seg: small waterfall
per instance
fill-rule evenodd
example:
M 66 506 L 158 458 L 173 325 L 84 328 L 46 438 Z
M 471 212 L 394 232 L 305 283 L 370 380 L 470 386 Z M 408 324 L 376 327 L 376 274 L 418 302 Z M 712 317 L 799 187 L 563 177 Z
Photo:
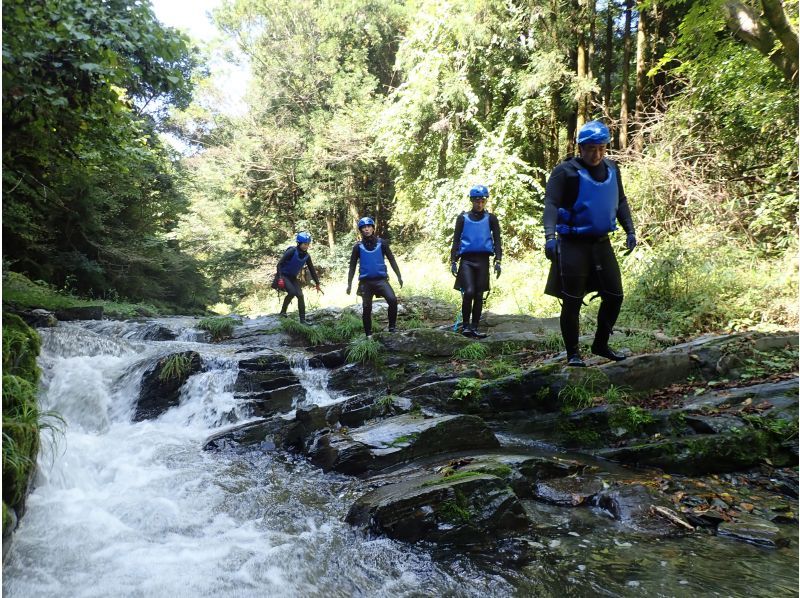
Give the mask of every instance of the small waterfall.
M 296 353 L 289 355 L 289 359 L 292 371 L 298 379 L 305 391 L 306 395 L 304 400 L 301 406 L 316 405 L 321 407 L 333 404 L 343 399 L 336 392 L 332 393 L 328 388 L 329 371 L 325 368 L 310 368 L 308 356 L 302 354 Z
M 237 346 L 134 339 L 131 331 L 142 323 L 114 323 L 113 327 L 93 323 L 64 325 L 43 331 L 41 406 L 60 412 L 67 424 L 57 442 L 44 442 L 35 485 L 4 565 L 3 593 L 7 598 L 69 597 L 285 597 L 318 595 L 357 596 L 437 595 L 484 596 L 509 594 L 507 581 L 489 579 L 463 563 L 457 575 L 441 569 L 426 551 L 385 539 L 369 539 L 342 522 L 348 507 L 365 489 L 359 480 L 324 474 L 301 459 L 279 453 L 217 454 L 201 450 L 207 436 L 244 417 L 232 393 L 238 363 Z M 132 422 L 143 373 L 161 356 L 187 350 L 199 351 L 206 369 L 184 383 L 179 404 L 152 421 Z M 325 404 L 338 400 L 326 390 L 325 372 L 308 368 L 307 361 L 296 360 L 295 371 L 307 391 L 307 402 Z

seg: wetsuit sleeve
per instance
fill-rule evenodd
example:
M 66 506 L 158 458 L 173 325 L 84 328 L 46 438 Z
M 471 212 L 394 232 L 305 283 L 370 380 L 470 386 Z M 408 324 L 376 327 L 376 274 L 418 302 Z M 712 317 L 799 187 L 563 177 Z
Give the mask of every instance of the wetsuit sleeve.
M 499 220 L 494 214 L 490 214 L 490 225 L 493 238 L 495 254 L 495 262 L 502 262 L 502 244 Z
M 621 174 L 618 164 L 615 163 L 618 184 L 619 196 L 619 204 L 617 214 L 617 219 L 627 234 L 635 233 L 635 230 L 629 205 L 623 187 Z
M 456 220 L 453 241 L 451 249 L 450 260 L 451 263 L 457 261 L 460 247 L 460 242 L 464 224 L 463 221 L 464 215 L 463 213 L 458 216 Z
M 401 275 L 394 256 L 391 250 L 387 241 L 382 240 L 382 247 L 384 255 L 388 260 L 392 269 L 394 272 L 398 280 L 402 279 Z
M 312 279 L 316 285 L 320 284 L 318 276 L 315 269 L 313 265 L 311 256 L 309 254 L 306 264 Z
M 545 200 L 543 219 L 545 238 L 550 239 L 555 238 L 558 213 L 565 191 L 566 183 L 566 171 L 562 166 L 557 166 L 552 172 L 547 182 L 545 192 Z
M 284 253 L 280 259 L 277 265 L 277 273 L 280 274 L 281 266 L 287 264 L 291 259 L 294 253 L 294 247 L 289 247 Z
M 352 281 L 354 276 L 357 263 L 359 257 L 358 244 L 356 243 L 353 247 L 350 260 L 348 276 L 348 287 L 352 286 Z

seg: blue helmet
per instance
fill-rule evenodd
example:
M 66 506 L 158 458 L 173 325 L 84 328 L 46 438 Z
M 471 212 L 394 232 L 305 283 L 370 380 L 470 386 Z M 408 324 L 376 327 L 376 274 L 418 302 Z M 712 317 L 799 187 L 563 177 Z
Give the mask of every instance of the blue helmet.
M 296 240 L 298 244 L 306 243 L 310 243 L 311 241 L 311 237 L 310 233 L 304 231 L 299 233 L 296 236 Z
M 579 145 L 587 143 L 596 144 L 606 144 L 610 143 L 611 137 L 608 127 L 603 123 L 599 121 L 589 121 L 578 131 L 577 142 Z
M 483 185 L 476 185 L 470 188 L 469 195 L 472 198 L 485 198 L 489 196 L 489 191 L 487 187 Z
M 375 226 L 375 223 L 373 219 L 369 217 L 362 217 L 358 222 L 358 228 L 360 231 L 363 227 L 368 226 Z

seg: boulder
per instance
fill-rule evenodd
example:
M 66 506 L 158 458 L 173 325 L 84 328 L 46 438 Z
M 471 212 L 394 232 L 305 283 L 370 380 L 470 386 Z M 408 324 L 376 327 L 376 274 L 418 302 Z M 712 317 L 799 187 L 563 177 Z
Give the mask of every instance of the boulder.
M 353 525 L 367 527 L 369 531 L 407 542 L 425 541 L 457 546 L 485 546 L 488 540 L 529 528 L 530 523 L 521 504 L 513 492 L 503 481 L 492 475 L 476 473 L 467 477 L 453 476 L 449 479 L 436 476 L 419 476 L 406 481 L 380 487 L 359 498 L 346 515 L 346 521 Z
M 382 333 L 374 337 L 384 345 L 388 352 L 401 353 L 431 357 L 450 357 L 459 349 L 474 341 L 454 332 L 427 328 L 421 328 L 392 334 Z
M 759 464 L 767 457 L 777 466 L 796 461 L 788 450 L 775 442 L 766 431 L 748 428 L 743 430 L 720 434 L 700 434 L 683 437 L 675 437 L 623 447 L 601 449 L 594 452 L 597 456 L 611 460 L 643 467 L 657 467 L 671 473 L 681 473 L 689 475 L 735 471 L 749 468 Z
M 717 527 L 717 534 L 724 537 L 728 537 L 749 543 L 769 547 L 775 547 L 788 545 L 788 540 L 782 536 L 780 528 L 774 524 L 753 515 L 743 513 L 731 521 L 723 521 Z
M 171 407 L 178 405 L 182 386 L 189 377 L 203 369 L 202 363 L 199 353 L 192 351 L 187 351 L 162 357 L 145 372 L 142 379 L 139 397 L 134 416 L 134 421 L 142 421 L 148 419 L 154 419 Z M 170 377 L 166 376 L 165 368 L 169 360 L 174 358 L 189 359 L 187 368 Z
M 588 504 L 603 488 L 603 482 L 599 478 L 592 476 L 574 475 L 574 476 L 555 478 L 537 482 L 532 486 L 532 496 L 537 500 L 561 506 L 574 507 Z
M 404 414 L 362 426 L 354 430 L 337 430 L 318 435 L 309 448 L 309 456 L 312 462 L 327 471 L 332 469 L 344 473 L 355 474 L 382 469 L 406 461 L 442 453 L 499 447 L 499 442 L 480 417 L 464 415 L 448 415 L 432 417 L 424 417 L 420 415 Z
M 101 306 L 88 306 L 84 307 L 74 307 L 59 309 L 55 311 L 55 316 L 58 320 L 63 321 L 88 320 L 99 320 L 103 319 L 104 308 Z
M 481 324 L 487 326 L 491 335 L 495 335 L 499 333 L 531 333 L 539 335 L 546 335 L 548 332 L 560 334 L 560 325 L 558 317 L 546 318 L 536 318 L 531 316 L 520 314 L 496 314 L 490 311 L 485 311 L 481 319 Z

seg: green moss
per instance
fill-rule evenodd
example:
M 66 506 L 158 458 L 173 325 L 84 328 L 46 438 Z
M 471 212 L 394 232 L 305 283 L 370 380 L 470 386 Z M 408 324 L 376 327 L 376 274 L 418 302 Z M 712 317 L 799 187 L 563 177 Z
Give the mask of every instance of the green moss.
M 511 476 L 514 470 L 509 466 L 504 464 L 496 464 L 498 465 L 492 466 L 481 467 L 478 471 L 488 474 L 493 475 L 500 478 L 505 479 Z
M 584 426 L 579 426 L 572 422 L 562 419 L 557 425 L 558 432 L 563 437 L 566 444 L 570 446 L 593 448 L 602 445 L 602 436 L 598 431 L 590 427 Z
M 456 471 L 458 472 L 445 473 L 441 478 L 429 481 L 422 484 L 421 487 L 426 487 L 449 483 L 483 475 L 483 473 L 479 471 Z
M 10 513 L 10 510 L 5 501 L 2 501 L 2 523 L 3 535 L 6 535 L 10 530 L 9 528 L 11 524 L 12 520 Z
M 39 335 L 19 317 L 13 314 L 4 313 L 2 317 L 2 351 L 3 359 L 2 363 L 3 373 L 19 376 L 35 384 L 39 381 L 39 369 L 36 363 L 36 359 L 40 351 L 41 341 Z
M 388 443 L 383 443 L 387 447 L 396 447 L 407 444 L 412 442 L 418 438 L 420 434 L 419 432 L 415 432 L 410 434 L 400 436 L 394 439 Z

